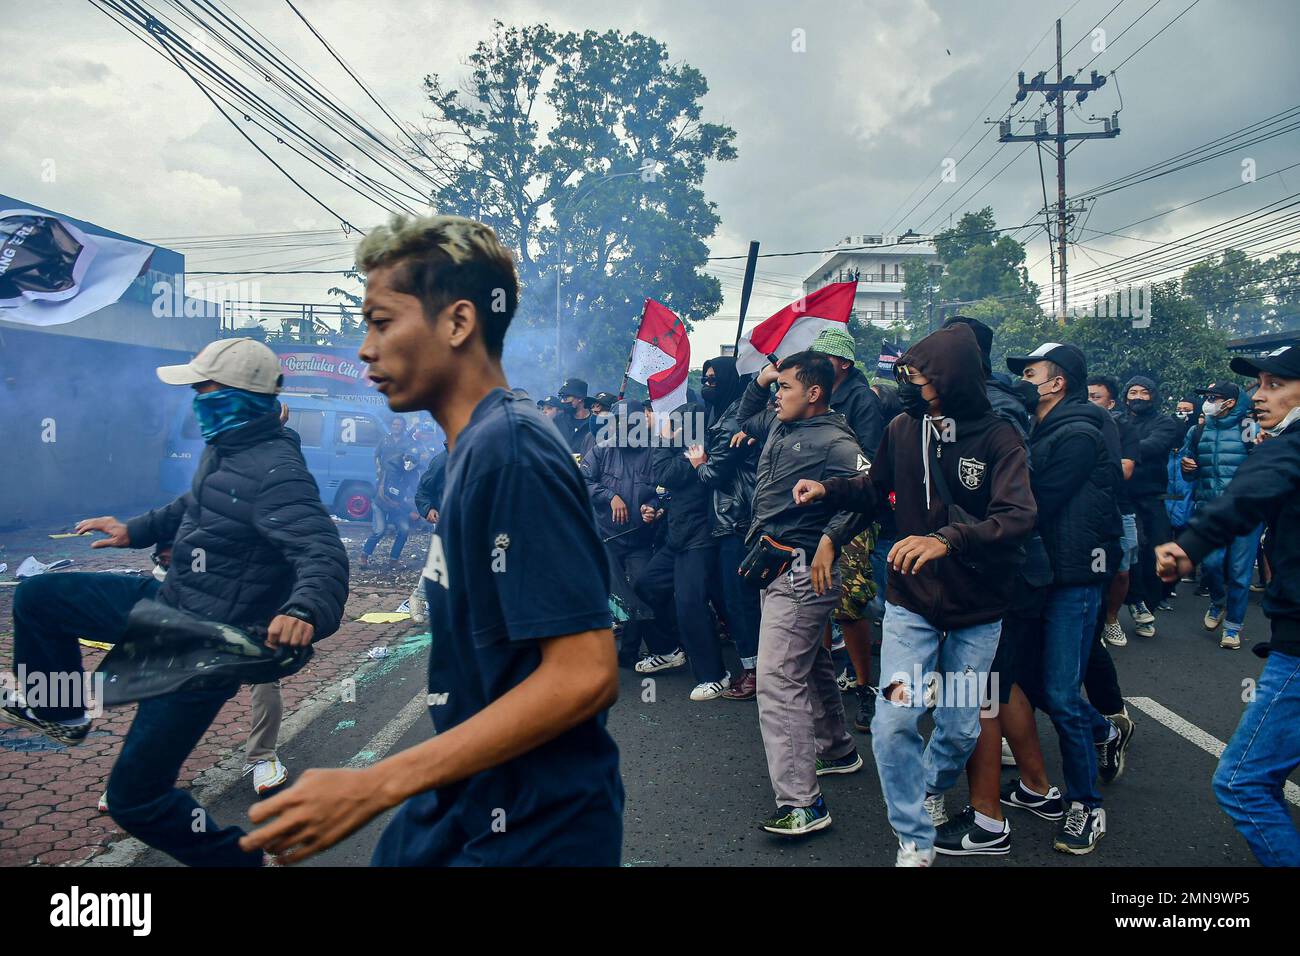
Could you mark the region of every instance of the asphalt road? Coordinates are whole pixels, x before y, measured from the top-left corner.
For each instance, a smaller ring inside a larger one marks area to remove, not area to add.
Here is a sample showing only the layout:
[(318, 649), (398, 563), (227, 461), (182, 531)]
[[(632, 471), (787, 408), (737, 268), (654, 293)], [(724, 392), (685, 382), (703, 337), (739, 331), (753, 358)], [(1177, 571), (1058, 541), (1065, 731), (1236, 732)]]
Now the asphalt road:
[[(753, 702), (692, 703), (687, 697), (693, 682), (686, 668), (654, 675), (653, 701), (647, 701), (643, 676), (622, 670), (622, 693), (608, 720), (620, 748), (626, 796), (624, 866), (710, 865), (892, 865), (895, 849), (866, 736), (858, 735), (866, 766), (857, 774), (823, 778), (823, 788), (835, 822), (828, 829), (798, 841), (761, 833), (755, 825), (773, 806)], [(1054, 824), (1011, 810), (1012, 852), (1006, 857), (939, 859), (940, 866), (1156, 866), (1189, 867), (1255, 865), (1247, 846), (1215, 804), (1209, 783), (1217, 760), (1193, 739), (1228, 741), (1243, 709), (1243, 693), (1264, 665), (1248, 648), (1268, 633), (1254, 594), (1240, 651), (1223, 650), (1200, 622), (1207, 601), (1193, 596), (1193, 585), (1182, 584), (1173, 612), (1157, 612), (1157, 637), (1147, 640), (1134, 636), (1124, 611), (1129, 646), (1112, 650), (1136, 730), (1124, 777), (1103, 790), (1109, 830), (1093, 855), (1073, 858), (1050, 849)], [(409, 705), (424, 689), (422, 654), (358, 687), (357, 702), (333, 704), (280, 752), (291, 774), (311, 766), (338, 766), (370, 758), (386, 746), (403, 749), (428, 737), (428, 717)], [(304, 865), (365, 865), (387, 817)], [(248, 782), (239, 781), (209, 808), (219, 822), (242, 821), (253, 798)], [(1061, 782), (1059, 755), (1050, 722), (1040, 717), (1040, 734), (1053, 783)], [(170, 865), (168, 858), (149, 850), (136, 859), (139, 865)], [(966, 798), (964, 783), (947, 797), (950, 813), (960, 809)], [(414, 723), (393, 722), (403, 711)]]

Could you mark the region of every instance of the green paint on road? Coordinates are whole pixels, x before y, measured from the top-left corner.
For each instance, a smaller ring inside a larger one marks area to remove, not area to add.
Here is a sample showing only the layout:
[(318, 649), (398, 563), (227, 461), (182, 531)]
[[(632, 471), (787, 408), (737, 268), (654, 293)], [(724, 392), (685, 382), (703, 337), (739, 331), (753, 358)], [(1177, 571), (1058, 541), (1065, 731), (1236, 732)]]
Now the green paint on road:
[(333, 734), (345, 729), (350, 729), (355, 726), (356, 722), (355, 720), (340, 720), (332, 732)]
[(431, 631), (406, 636), (397, 645), (390, 645), (388, 656), (377, 660), (374, 667), (357, 674), (356, 681), (358, 686), (368, 684), (389, 673), (395, 668), (413, 657), (426, 651), (431, 643)]

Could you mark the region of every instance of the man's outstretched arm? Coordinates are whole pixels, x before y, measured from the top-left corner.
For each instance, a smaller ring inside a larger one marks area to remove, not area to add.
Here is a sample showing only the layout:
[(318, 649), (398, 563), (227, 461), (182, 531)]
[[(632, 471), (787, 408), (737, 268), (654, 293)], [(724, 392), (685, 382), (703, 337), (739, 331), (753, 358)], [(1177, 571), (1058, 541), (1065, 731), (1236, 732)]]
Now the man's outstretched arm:
[(617, 658), (611, 630), (600, 629), (540, 640), (541, 662), (529, 677), (473, 717), (423, 743), (393, 755), (366, 769), (315, 769), (306, 771), (294, 786), (249, 808), (251, 822), (265, 825), (240, 839), (245, 851), (260, 849), (279, 854), (281, 863), (300, 862), (341, 841), (376, 816), (418, 793), (447, 786), (532, 751), (611, 706), (618, 696)]

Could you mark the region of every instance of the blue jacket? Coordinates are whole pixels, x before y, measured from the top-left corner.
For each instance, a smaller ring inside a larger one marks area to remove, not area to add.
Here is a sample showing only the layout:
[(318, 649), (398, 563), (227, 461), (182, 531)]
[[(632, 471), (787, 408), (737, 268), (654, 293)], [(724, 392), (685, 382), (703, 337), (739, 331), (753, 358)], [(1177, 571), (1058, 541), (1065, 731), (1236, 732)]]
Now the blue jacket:
[(1194, 484), (1183, 475), (1181, 465), (1182, 450), (1177, 450), (1170, 453), (1167, 464), (1168, 484), (1168, 493), (1170, 497), (1166, 498), (1165, 505), (1171, 526), (1175, 528), (1182, 528), (1186, 526), (1194, 510)]
[(1194, 495), (1199, 506), (1222, 495), (1239, 468), (1245, 461), (1252, 446), (1245, 441), (1243, 425), (1249, 411), (1249, 405), (1240, 402), (1225, 416), (1207, 419), (1203, 427), (1190, 430), (1179, 456), (1195, 459), (1198, 467), (1189, 477), (1194, 486)]

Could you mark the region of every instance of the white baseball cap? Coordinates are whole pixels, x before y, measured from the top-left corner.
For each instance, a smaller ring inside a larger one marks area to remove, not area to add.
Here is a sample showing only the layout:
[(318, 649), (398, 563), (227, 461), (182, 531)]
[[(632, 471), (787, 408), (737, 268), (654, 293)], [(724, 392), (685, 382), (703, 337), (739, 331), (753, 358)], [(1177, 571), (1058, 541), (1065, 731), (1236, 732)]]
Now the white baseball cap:
[(191, 385), (211, 380), (223, 386), (265, 394), (277, 394), (283, 381), (279, 359), (271, 349), (262, 343), (250, 338), (229, 338), (213, 342), (205, 347), (187, 364), (157, 367), (156, 372), (160, 380), (170, 385)]

